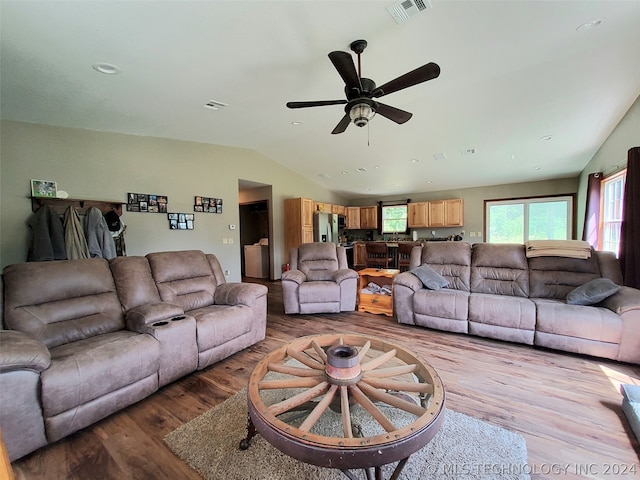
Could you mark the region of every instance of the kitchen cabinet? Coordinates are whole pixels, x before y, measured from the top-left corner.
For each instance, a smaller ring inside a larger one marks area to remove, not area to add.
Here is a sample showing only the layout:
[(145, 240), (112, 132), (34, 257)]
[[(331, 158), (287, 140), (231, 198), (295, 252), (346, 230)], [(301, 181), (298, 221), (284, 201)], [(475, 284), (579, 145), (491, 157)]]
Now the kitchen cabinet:
[(463, 199), (448, 199), (446, 200), (438, 200), (428, 202), (429, 208), (429, 227), (448, 227), (463, 226)]
[(328, 203), (320, 202), (313, 202), (314, 204), (314, 211), (318, 212), (327, 213), (333, 213), (333, 205)]
[(366, 266), (366, 243), (359, 242), (354, 244), (354, 267), (359, 266)]
[(342, 216), (346, 216), (346, 207), (341, 205), (332, 205), (332, 212), (333, 214), (337, 214)]
[(415, 203), (408, 203), (408, 227), (411, 228), (429, 227), (429, 202), (417, 202)]
[(360, 229), (360, 207), (346, 207), (346, 229)]
[(365, 207), (360, 207), (360, 229), (378, 229), (378, 206), (367, 206)]
[(313, 200), (305, 198), (284, 199), (284, 233), (286, 261), (288, 261), (289, 252), (291, 248), (297, 248), (301, 243), (313, 243), (313, 222), (314, 204)]

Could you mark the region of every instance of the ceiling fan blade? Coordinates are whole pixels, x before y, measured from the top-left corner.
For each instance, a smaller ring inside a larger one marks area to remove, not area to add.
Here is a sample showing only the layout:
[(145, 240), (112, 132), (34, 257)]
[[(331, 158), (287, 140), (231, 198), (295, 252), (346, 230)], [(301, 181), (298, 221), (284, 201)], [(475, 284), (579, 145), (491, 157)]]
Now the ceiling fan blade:
[(301, 108), (332, 105), (346, 104), (348, 100), (327, 100), (325, 101), (312, 101), (292, 102), (288, 102), (286, 105), (287, 107), (292, 109)]
[(345, 83), (348, 89), (356, 89), (361, 92), (362, 86), (352, 58), (351, 54), (343, 51), (332, 51), (328, 56)]
[(378, 102), (376, 102), (377, 106), (376, 109), (376, 113), (381, 115), (393, 121), (398, 124), (402, 124), (406, 122), (412, 118), (412, 113)]
[(336, 126), (332, 132), (330, 133), (335, 134), (343, 133), (351, 122), (351, 120), (348, 114), (345, 114), (345, 115)]
[(440, 73), (440, 68), (436, 63), (431, 62), (388, 82), (380, 87), (376, 88), (372, 94), (373, 97), (380, 97), (418, 84), (438, 77)]

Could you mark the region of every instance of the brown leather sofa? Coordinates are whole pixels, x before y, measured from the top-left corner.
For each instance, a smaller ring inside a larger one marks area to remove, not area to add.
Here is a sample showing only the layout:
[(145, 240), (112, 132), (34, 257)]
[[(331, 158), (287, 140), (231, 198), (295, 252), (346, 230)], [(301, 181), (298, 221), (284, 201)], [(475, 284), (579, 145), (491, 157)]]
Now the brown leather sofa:
[(623, 285), (619, 263), (612, 253), (592, 250), (590, 258), (584, 259), (550, 256), (527, 258), (525, 245), (452, 242), (428, 242), (422, 247), (416, 247), (411, 251), (410, 269), (426, 264), (448, 281), (448, 287), (433, 290), (426, 288), (418, 277), (410, 272), (401, 273), (394, 278), (394, 306), (399, 323), (421, 326), (441, 330), (469, 334), (640, 364), (640, 290), (623, 286), (613, 295), (594, 305), (575, 305), (566, 303), (566, 296), (576, 288), (598, 278), (608, 278), (618, 285)]
[(15, 264), (4, 268), (4, 330), (0, 331), (0, 426), (10, 459), (15, 460), (49, 443), (56, 441), (152, 394), (160, 387), (192, 371), (204, 368), (264, 339), (266, 331), (266, 287), (258, 284), (226, 282), (217, 258), (199, 251), (151, 253), (145, 257), (119, 257), (112, 260), (94, 259)]

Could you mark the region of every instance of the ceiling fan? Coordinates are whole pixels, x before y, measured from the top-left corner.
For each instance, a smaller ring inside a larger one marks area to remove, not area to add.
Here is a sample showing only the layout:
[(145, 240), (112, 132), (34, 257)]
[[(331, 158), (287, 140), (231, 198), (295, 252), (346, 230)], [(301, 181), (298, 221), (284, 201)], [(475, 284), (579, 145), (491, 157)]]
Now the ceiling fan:
[(368, 45), (366, 40), (356, 40), (350, 44), (350, 49), (358, 55), (358, 69), (357, 72), (351, 54), (343, 51), (332, 51), (328, 56), (345, 83), (345, 92), (347, 99), (297, 102), (289, 102), (285, 105), (290, 109), (332, 105), (346, 104), (344, 116), (331, 133), (338, 134), (344, 132), (352, 121), (358, 127), (366, 126), (373, 116), (377, 113), (399, 124), (405, 123), (412, 117), (411, 113), (379, 102), (375, 99), (438, 77), (440, 73), (440, 67), (434, 63), (428, 63), (378, 87), (373, 80), (361, 76), (361, 70), (360, 55)]

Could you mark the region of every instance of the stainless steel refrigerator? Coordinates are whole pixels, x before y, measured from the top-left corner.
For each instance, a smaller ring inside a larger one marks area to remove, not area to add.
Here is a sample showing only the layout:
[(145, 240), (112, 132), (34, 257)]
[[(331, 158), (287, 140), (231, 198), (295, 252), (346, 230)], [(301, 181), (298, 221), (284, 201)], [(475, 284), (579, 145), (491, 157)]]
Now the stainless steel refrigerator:
[(328, 242), (337, 243), (339, 242), (338, 227), (338, 214), (318, 213), (314, 213), (314, 242)]

